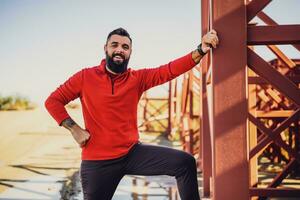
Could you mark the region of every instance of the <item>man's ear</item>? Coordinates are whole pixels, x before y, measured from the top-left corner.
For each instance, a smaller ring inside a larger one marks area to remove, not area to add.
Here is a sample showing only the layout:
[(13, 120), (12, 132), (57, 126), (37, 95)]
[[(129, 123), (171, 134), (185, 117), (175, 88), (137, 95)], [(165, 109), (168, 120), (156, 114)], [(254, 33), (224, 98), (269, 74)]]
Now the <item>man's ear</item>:
[(104, 52), (108, 51), (107, 50), (107, 44), (105, 44), (104, 47)]

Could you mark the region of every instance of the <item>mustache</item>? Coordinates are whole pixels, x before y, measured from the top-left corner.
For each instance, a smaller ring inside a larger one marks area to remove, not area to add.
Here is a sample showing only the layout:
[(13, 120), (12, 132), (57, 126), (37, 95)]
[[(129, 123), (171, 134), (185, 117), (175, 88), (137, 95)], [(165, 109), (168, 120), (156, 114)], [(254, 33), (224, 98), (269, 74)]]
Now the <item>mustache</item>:
[(125, 60), (125, 56), (123, 54), (117, 53), (113, 53), (112, 56), (112, 58), (116, 56), (120, 56), (123, 60)]

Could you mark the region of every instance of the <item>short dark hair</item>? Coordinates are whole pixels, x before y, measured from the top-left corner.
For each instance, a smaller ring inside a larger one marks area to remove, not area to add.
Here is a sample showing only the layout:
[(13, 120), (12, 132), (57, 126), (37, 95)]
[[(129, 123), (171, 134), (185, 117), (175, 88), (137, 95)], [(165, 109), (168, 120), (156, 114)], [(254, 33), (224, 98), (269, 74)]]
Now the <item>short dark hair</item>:
[(109, 40), (112, 35), (117, 35), (124, 36), (128, 37), (131, 43), (132, 43), (132, 40), (128, 32), (124, 29), (120, 27), (121, 28), (118, 28), (110, 32), (107, 37), (107, 41), (106, 42)]

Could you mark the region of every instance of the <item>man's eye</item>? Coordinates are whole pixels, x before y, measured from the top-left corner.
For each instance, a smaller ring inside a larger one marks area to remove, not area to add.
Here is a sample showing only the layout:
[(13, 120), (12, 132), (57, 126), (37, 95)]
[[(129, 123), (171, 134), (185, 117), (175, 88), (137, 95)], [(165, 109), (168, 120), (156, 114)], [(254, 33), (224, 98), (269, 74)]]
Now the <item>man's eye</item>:
[(128, 50), (129, 48), (127, 45), (122, 47), (124, 48), (122, 49)]

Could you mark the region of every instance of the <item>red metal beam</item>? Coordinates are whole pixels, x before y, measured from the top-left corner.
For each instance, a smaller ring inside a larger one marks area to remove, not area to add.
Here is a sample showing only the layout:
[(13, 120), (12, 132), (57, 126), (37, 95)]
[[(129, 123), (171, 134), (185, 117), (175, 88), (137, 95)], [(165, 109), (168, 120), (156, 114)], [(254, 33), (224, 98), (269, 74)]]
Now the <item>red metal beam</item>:
[(296, 167), (297, 162), (296, 162), (295, 158), (292, 158), (289, 162), (284, 168), (281, 173), (278, 174), (268, 186), (269, 187), (275, 188), (275, 187), (279, 186), (282, 181), (289, 175), (292, 169)]
[(279, 91), (287, 97), (293, 101), (299, 106), (300, 106), (300, 91), (296, 85), (288, 79), (287, 78), (283, 76), (270, 65), (254, 52), (250, 49), (248, 47), (247, 55), (248, 53), (248, 66), (254, 71), (266, 80), (271, 84)]
[[(264, 79), (260, 77), (248, 77), (248, 83), (251, 84), (257, 84), (261, 85), (266, 84), (271, 84)], [(291, 76), (286, 76), (287, 78), (293, 82), (293, 83), (298, 84), (300, 83), (300, 75), (295, 75)]]
[(265, 24), (270, 25), (279, 25), (279, 24), (275, 22), (275, 21), (262, 11), (257, 14), (258, 18), (262, 20)]
[(267, 188), (250, 188), (250, 196), (270, 197), (299, 197), (300, 195), (300, 189), (291, 189), (287, 188), (283, 189)]
[[(211, 137), (211, 133), (209, 127), (209, 112), (208, 97), (207, 92), (206, 77), (207, 71), (209, 67), (209, 63), (210, 53), (202, 59), (201, 66), (201, 77), (200, 92), (201, 96), (200, 103), (200, 110), (201, 108), (200, 117), (201, 139), (202, 146), (201, 144), (202, 161), (201, 164), (202, 164), (203, 182), (203, 197), (210, 197), (212, 188), (210, 188), (211, 184), (212, 176), (212, 154)], [(201, 10), (202, 32), (202, 36), (209, 31), (209, 27), (209, 15), (210, 17), (209, 0), (201, 0)]]
[(273, 140), (280, 136), (279, 134), (283, 131), (293, 122), (299, 119), (300, 111), (300, 109), (297, 110), (297, 111), (293, 113), (293, 115), (283, 121), (280, 126), (279, 126), (272, 131), (272, 137), (265, 137), (258, 142), (257, 146), (256, 146), (250, 151), (249, 156), (251, 158), (253, 157), (259, 152), (269, 143)]
[(250, 45), (261, 45), (282, 44), (300, 44), (300, 25), (272, 25), (270, 26), (249, 26), (247, 29), (247, 44)]
[(174, 122), (173, 117), (173, 110), (172, 108), (174, 107), (173, 102), (173, 86), (172, 88), (173, 84), (173, 81), (169, 81), (169, 85), (168, 100), (168, 124), (167, 133), (167, 137), (170, 137), (171, 136), (172, 126), (172, 122)]
[[(262, 11), (257, 14), (257, 15), (262, 21), (268, 25), (278, 25), (275, 21), (263, 12)], [(294, 44), (293, 45), (299, 52), (300, 50), (300, 45)]]
[(249, 4), (248, 2), (247, 9), (247, 22), (249, 22), (262, 10), (273, 0), (252, 0)]
[(208, 98), (206, 80), (206, 74), (208, 66), (208, 57), (207, 57), (201, 62), (204, 62), (202, 68), (202, 77), (201, 82), (202, 80), (201, 89), (201, 111), (202, 109), (201, 115), (201, 119), (200, 126), (201, 130), (202, 150), (201, 148), (202, 156), (202, 162), (203, 182), (203, 193), (205, 197), (210, 197), (210, 182), (212, 175), (212, 154), (211, 147), (212, 149), (211, 142), (211, 134), (209, 126), (209, 111)]
[(248, 118), (252, 123), (256, 125), (259, 130), (272, 139), (274, 143), (275, 143), (280, 147), (284, 149), (289, 155), (293, 157), (300, 163), (300, 153), (293, 149), (284, 142), (281, 138), (282, 137), (275, 138), (275, 136), (273, 134), (272, 130), (269, 129), (265, 127), (265, 125), (258, 119), (257, 119), (252, 115), (248, 113)]
[(181, 111), (182, 113), (186, 113), (187, 104), (188, 98), (189, 86), (189, 82), (187, 78), (187, 74), (184, 74), (183, 77), (182, 91), (181, 106)]
[(246, 8), (245, 1), (237, 0), (212, 0), (212, 28), (217, 31), (221, 42), (218, 48), (213, 50), (212, 59), (212, 94), (213, 98), (212, 102), (213, 108), (212, 112), (213, 132), (212, 144), (213, 160), (213, 200), (232, 200), (234, 199), (243, 200), (249, 199), (249, 178), (247, 142), (247, 110), (246, 87), (246, 67), (247, 63), (246, 44)]
[(284, 65), (290, 69), (293, 69), (296, 65), (296, 63), (291, 59), (286, 56), (277, 46), (273, 45), (268, 45), (267, 47), (277, 56), (278, 60), (279, 60), (283, 63), (281, 64)]

